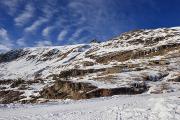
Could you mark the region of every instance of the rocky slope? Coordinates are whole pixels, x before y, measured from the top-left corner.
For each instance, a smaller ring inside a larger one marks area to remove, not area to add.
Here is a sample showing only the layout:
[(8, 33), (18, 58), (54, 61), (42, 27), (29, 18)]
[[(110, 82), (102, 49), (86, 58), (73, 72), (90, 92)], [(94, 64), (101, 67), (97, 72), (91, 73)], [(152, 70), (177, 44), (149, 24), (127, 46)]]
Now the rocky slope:
[(15, 50), (12, 50), (6, 53), (0, 54), (0, 103), (6, 103), (19, 102), (23, 103), (36, 102), (45, 102), (52, 99), (64, 99), (68, 98), (73, 99), (82, 99), (105, 96), (108, 96), (120, 94), (130, 94), (153, 93), (175, 92), (180, 90), (180, 27), (174, 28), (165, 28), (150, 30), (137, 30), (128, 32), (106, 42), (98, 43), (84, 44), (65, 46), (46, 47), (36, 48), (27, 48)]

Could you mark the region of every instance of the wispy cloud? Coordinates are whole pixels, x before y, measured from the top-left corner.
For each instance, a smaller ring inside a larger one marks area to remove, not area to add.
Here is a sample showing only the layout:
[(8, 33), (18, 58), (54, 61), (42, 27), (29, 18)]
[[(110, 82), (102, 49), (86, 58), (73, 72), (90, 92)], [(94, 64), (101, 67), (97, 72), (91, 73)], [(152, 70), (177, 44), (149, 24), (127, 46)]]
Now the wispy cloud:
[(130, 0), (126, 0), (123, 2), (120, 0), (105, 0), (107, 1), (101, 0), (89, 0), (83, 1), (85, 0), (81, 0), (75, 1), (77, 0), (70, 2), (69, 1), (68, 7), (71, 11), (71, 14), (79, 14), (79, 16), (81, 16), (77, 21), (80, 21), (80, 18), (82, 19), (81, 25), (78, 25), (78, 28), (81, 28), (85, 26), (87, 28), (86, 31), (88, 31), (87, 37), (84, 42), (86, 42), (89, 38), (93, 39), (95, 38), (103, 40), (107, 40), (109, 38), (117, 35), (124, 31), (125, 31), (132, 27), (136, 26), (136, 24), (134, 21), (132, 14), (127, 15), (126, 12), (127, 11), (126, 8), (128, 8), (131, 10), (132, 7), (134, 7)]
[(1, 0), (0, 3), (4, 5), (8, 8), (8, 11), (7, 11), (9, 15), (13, 16), (17, 11), (17, 9), (18, 3), (22, 1), (23, 0)]
[(59, 34), (57, 38), (58, 41), (62, 41), (65, 40), (66, 35), (67, 37), (68, 31), (69, 30), (64, 29), (66, 30), (62, 30)]
[[(53, 0), (53, 2), (51, 1), (46, 1), (46, 4), (44, 4), (41, 10), (45, 17), (49, 18), (53, 17), (54, 14), (58, 12), (58, 10), (56, 6), (57, 4), (56, 5), (56, 0)], [(56, 9), (55, 10), (55, 8), (56, 8)]]
[(35, 32), (40, 26), (48, 21), (48, 19), (46, 18), (40, 17), (42, 18), (40, 18), (36, 21), (30, 26), (25, 28), (25, 32)]
[(16, 43), (19, 47), (23, 47), (27, 46), (27, 44), (25, 38), (21, 38), (17, 40)]
[(49, 26), (45, 28), (44, 28), (42, 32), (42, 36), (47, 37), (49, 37), (49, 35), (54, 28), (56, 26)]
[(34, 8), (31, 4), (27, 4), (24, 11), (20, 14), (14, 19), (16, 25), (18, 26), (22, 26), (28, 22), (29, 22), (29, 21), (33, 16)]
[(44, 40), (40, 41), (39, 41), (35, 43), (35, 46), (39, 47), (46, 46), (52, 46), (53, 45), (51, 41), (46, 40), (42, 41)]
[(81, 33), (86, 29), (82, 28), (79, 28), (79, 29), (75, 31), (69, 39), (69, 41), (78, 41), (76, 40), (80, 37)]
[(3, 29), (5, 28), (0, 28), (0, 51), (5, 51), (10, 50), (13, 46), (12, 42), (9, 37), (7, 30)]
[[(64, 44), (85, 42), (95, 39), (106, 40), (114, 36), (119, 35), (119, 33), (127, 31), (131, 29), (136, 29), (138, 25), (137, 22), (137, 13), (141, 19), (147, 19), (152, 18), (151, 15), (144, 17), (145, 15), (140, 12), (145, 8), (140, 6), (153, 6), (151, 8), (157, 8), (154, 2), (156, 0), (147, 0), (149, 1), (142, 0), (138, 0), (138, 3), (135, 3), (130, 0), (68, 0), (0, 0), (0, 10), (2, 9), (3, 11), (1, 15), (3, 19), (1, 20), (0, 25), (10, 31), (12, 29), (11, 33), (14, 33), (10, 37), (14, 38), (16, 45), (22, 47), (35, 45), (34, 42), (38, 45), (50, 45), (52, 42), (48, 42), (49, 39), (53, 39), (53, 43), (57, 45), (59, 43)], [(12, 25), (11, 21), (15, 21)], [(158, 12), (152, 12), (153, 14)]]
[(0, 52), (9, 51), (10, 49), (10, 48), (4, 45), (0, 44)]

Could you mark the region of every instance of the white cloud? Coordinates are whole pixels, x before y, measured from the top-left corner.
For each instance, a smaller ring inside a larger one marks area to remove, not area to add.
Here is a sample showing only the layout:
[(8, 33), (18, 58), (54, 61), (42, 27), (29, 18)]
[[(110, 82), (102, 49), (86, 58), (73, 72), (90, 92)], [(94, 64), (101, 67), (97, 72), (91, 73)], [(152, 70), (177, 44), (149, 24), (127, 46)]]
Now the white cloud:
[(60, 32), (57, 38), (58, 41), (60, 41), (64, 40), (67, 34), (68, 34), (68, 30), (64, 30)]
[(9, 15), (13, 16), (14, 14), (15, 12), (16, 14), (18, 3), (23, 0), (1, 0), (0, 3), (4, 5), (8, 8), (8, 11), (7, 11)]
[(28, 22), (33, 16), (34, 8), (31, 4), (27, 4), (24, 11), (14, 19), (16, 25), (18, 26), (22, 26)]
[[(49, 18), (53, 17), (56, 12), (58, 12), (58, 10), (56, 6), (57, 5), (55, 1), (51, 2), (53, 1), (45, 1), (48, 3), (44, 4), (44, 5), (41, 9), (41, 10), (46, 17)], [(58, 5), (58, 7), (59, 7), (59, 6)]]
[(76, 8), (74, 9), (81, 7), (85, 5), (81, 2), (79, 1), (73, 1), (75, 2), (70, 2), (68, 5), (68, 7), (72, 8)]
[(48, 37), (50, 33), (53, 29), (55, 27), (51, 26), (46, 27), (44, 30), (43, 28), (42, 35), (42, 36), (47, 37)]
[(27, 46), (26, 42), (24, 38), (21, 38), (17, 40), (16, 43), (18, 46), (23, 47)]
[(81, 34), (85, 29), (83, 28), (79, 28), (81, 29), (76, 30), (69, 39), (69, 41), (73, 41), (78, 39), (76, 38), (79, 38)]
[(52, 46), (52, 42), (51, 41), (43, 40), (45, 41), (40, 41), (36, 42), (36, 46), (38, 47), (47, 46)]
[(5, 51), (10, 50), (13, 46), (13, 45), (9, 37), (8, 33), (4, 28), (0, 28), (0, 51)]
[(1, 41), (0, 42), (5, 41), (9, 41), (8, 33), (7, 32), (4, 28), (0, 28), (0, 35)]
[(10, 49), (10, 48), (4, 45), (1, 45), (0, 43), (0, 52), (5, 51), (9, 51)]
[(25, 28), (25, 32), (35, 32), (35, 30), (43, 24), (47, 22), (49, 20), (46, 18), (41, 18), (43, 17), (40, 18), (36, 21), (30, 26)]

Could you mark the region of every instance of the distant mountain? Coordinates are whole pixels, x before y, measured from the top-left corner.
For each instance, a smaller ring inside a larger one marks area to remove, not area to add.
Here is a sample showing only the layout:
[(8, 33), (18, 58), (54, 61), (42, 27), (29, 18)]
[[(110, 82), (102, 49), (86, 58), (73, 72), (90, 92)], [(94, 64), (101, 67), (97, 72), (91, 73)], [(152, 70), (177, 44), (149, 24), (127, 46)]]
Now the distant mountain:
[(139, 30), (127, 32), (117, 37), (102, 43), (94, 42), (90, 44), (82, 44), (66, 46), (42, 47), (18, 49), (7, 52), (0, 55), (0, 103), (5, 103), (18, 102), (27, 103), (40, 102), (52, 99), (64, 99), (68, 98), (73, 99), (81, 99), (122, 94), (156, 93), (171, 92), (179, 90), (180, 88), (179, 84), (180, 80), (180, 27), (176, 27), (174, 28), (165, 28), (145, 30)]

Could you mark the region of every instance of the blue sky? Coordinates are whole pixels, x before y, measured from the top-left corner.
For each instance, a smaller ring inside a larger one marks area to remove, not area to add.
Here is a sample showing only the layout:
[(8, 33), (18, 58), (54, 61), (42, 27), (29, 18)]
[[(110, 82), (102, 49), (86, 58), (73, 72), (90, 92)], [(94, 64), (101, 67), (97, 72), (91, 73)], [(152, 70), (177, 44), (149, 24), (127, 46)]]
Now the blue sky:
[(97, 39), (101, 41), (107, 40), (124, 32), (131, 30), (149, 28), (167, 27), (180, 26), (180, 1), (178, 0), (0, 0), (0, 50), (8, 50), (12, 48), (30, 47), (37, 46), (42, 46), (61, 45), (83, 43), (89, 43), (93, 39)]

